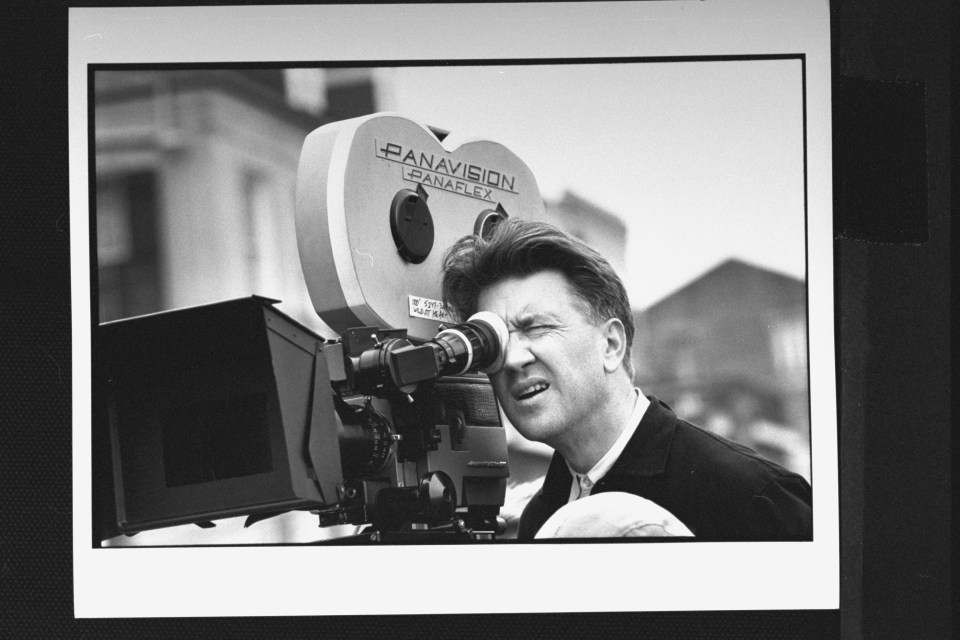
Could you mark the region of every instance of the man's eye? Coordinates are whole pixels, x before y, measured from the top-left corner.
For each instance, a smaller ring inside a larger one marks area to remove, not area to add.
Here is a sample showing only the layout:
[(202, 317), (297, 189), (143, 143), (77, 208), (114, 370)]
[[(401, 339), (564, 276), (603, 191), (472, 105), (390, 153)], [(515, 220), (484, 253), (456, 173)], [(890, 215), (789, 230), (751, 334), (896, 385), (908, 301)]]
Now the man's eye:
[(518, 326), (517, 329), (518, 333), (527, 336), (536, 336), (544, 334), (554, 328), (554, 325), (546, 324), (540, 323), (542, 324), (529, 324)]

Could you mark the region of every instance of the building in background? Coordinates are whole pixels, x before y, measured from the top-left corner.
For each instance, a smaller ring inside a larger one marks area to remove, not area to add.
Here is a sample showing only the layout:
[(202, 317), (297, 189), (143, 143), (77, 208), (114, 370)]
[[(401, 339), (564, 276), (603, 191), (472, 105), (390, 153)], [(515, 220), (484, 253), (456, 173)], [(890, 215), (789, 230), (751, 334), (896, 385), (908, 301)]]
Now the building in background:
[(375, 112), (377, 92), (371, 69), (283, 69), (215, 70), (165, 70), (95, 71), (94, 76), (94, 119), (96, 188), (97, 294), (101, 321), (257, 294), (283, 300), (282, 310), (318, 331), (324, 328), (313, 312), (300, 268), (294, 229), (294, 198), (296, 173), (302, 141), (309, 132), (327, 122)]
[(736, 260), (728, 260), (635, 316), (636, 332), (632, 354), (638, 387), (668, 403), (684, 419), (750, 447), (810, 479), (808, 381), (805, 282)]

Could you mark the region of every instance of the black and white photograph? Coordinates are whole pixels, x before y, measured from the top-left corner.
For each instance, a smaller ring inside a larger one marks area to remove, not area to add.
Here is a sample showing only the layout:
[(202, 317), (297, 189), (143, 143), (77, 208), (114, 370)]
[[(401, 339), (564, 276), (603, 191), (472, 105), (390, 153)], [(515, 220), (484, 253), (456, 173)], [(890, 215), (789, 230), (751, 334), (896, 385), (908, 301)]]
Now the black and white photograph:
[[(74, 360), (88, 374), (74, 377), (74, 561), (77, 617), (834, 609), (839, 603), (839, 503), (830, 134), (830, 60), (828, 3), (599, 3), (588, 18), (581, 3), (540, 4), (80, 9), (71, 11), (71, 224)], [(375, 572), (420, 565), (471, 578), (426, 600), (411, 589), (384, 600), (351, 597)], [(649, 577), (630, 594), (610, 583), (585, 594), (568, 590), (571, 569), (613, 565)], [(134, 585), (99, 599), (95, 585), (124, 575)], [(300, 569), (308, 564), (338, 575), (324, 587)], [(523, 601), (498, 586), (506, 579), (525, 582)]]

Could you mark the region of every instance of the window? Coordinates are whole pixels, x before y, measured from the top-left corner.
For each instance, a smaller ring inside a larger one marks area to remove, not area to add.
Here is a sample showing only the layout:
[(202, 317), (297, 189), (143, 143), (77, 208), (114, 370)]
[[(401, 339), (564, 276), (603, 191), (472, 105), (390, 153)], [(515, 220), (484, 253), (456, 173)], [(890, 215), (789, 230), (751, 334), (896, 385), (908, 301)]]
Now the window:
[(98, 284), (97, 296), (100, 322), (160, 311), (162, 303), (156, 234), (157, 202), (156, 175), (152, 172), (143, 172), (98, 180), (96, 191), (96, 237)]

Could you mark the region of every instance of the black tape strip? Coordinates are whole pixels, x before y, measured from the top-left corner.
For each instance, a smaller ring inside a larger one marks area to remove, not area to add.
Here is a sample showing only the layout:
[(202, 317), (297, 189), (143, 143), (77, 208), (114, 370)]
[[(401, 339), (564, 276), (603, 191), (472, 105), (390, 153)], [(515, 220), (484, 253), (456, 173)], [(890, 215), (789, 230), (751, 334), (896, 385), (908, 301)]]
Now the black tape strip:
[(887, 81), (840, 76), (834, 84), (833, 118), (834, 198), (834, 228), (836, 238), (888, 244), (923, 244), (929, 239), (927, 200), (927, 155), (924, 83), (908, 81)]

